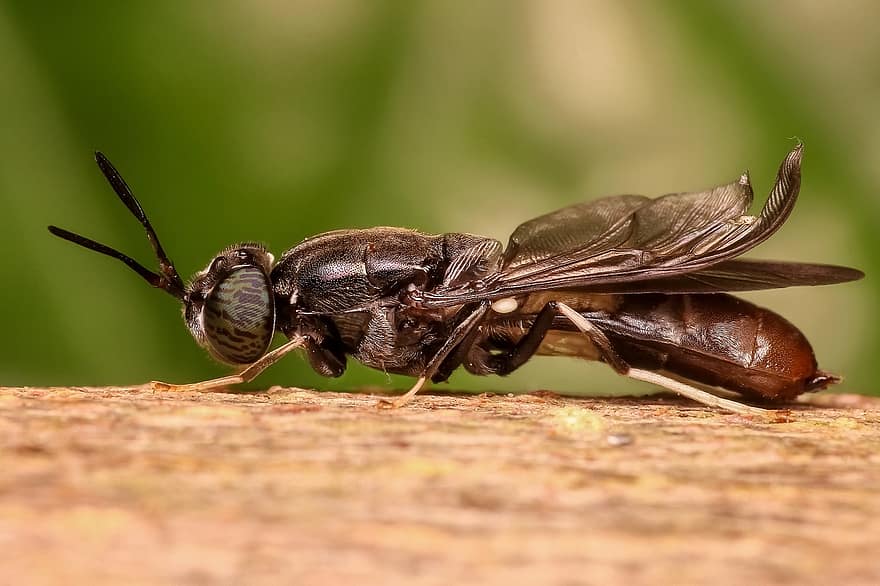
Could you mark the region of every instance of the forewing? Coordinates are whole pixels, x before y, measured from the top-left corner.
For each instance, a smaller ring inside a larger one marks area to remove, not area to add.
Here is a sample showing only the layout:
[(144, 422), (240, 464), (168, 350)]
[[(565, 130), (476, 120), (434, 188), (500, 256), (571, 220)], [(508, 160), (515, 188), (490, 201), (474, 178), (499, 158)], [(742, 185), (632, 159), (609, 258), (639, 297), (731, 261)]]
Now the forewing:
[[(802, 145), (798, 145), (789, 153), (780, 166), (775, 184), (759, 216), (745, 215), (753, 196), (747, 173), (737, 181), (702, 192), (673, 194), (654, 199), (637, 196), (617, 196), (566, 208), (523, 224), (514, 232), (501, 271), (479, 291), (449, 290), (439, 289), (425, 295), (425, 305), (441, 306), (474, 298), (496, 298), (528, 291), (567, 288), (606, 290), (641, 289), (621, 285), (630, 282), (657, 281), (701, 270), (744, 253), (769, 237), (789, 216), (799, 193)], [(721, 284), (725, 278), (719, 273), (707, 277)], [(772, 281), (766, 270), (764, 280)]]
[(631, 236), (633, 213), (651, 201), (648, 197), (633, 195), (618, 195), (566, 207), (521, 224), (512, 234), (505, 252), (502, 265), (508, 273), (520, 267), (534, 267), (550, 264), (562, 256), (588, 256), (593, 253), (620, 246)]
[(738, 181), (701, 192), (671, 194), (654, 199), (634, 212), (632, 220), (633, 232), (624, 246), (650, 255), (657, 259), (671, 258), (690, 253), (695, 243), (718, 231), (719, 227), (734, 224), (742, 218), (751, 204), (753, 195), (747, 174), (743, 174)]
[[(759, 220), (745, 215), (752, 200), (752, 191), (747, 175), (743, 174), (737, 181), (700, 192), (670, 194), (655, 199), (627, 196), (622, 201), (629, 205), (616, 207), (622, 214), (610, 221), (602, 217), (597, 220), (582, 218), (589, 228), (586, 246), (578, 246), (576, 219), (561, 224), (566, 246), (550, 251), (548, 244), (563, 241), (549, 224), (539, 233), (540, 238), (520, 243), (518, 249), (525, 248), (531, 253), (525, 256), (518, 252), (511, 258), (499, 280), (505, 287), (514, 287), (539, 277), (568, 282), (599, 279), (606, 275), (618, 278), (651, 269), (668, 268), (685, 263), (694, 263), (702, 254), (716, 252), (716, 248), (732, 237), (745, 232)], [(545, 253), (538, 258), (532, 251), (536, 243), (544, 245)], [(614, 202), (619, 198), (607, 198), (597, 203)], [(603, 234), (595, 232), (599, 226), (607, 228)], [(588, 204), (581, 211), (593, 211)]]
[(593, 293), (703, 293), (759, 290), (800, 286), (812, 286), (833, 284), (857, 280), (863, 278), (864, 274), (859, 270), (841, 266), (793, 262), (737, 259), (721, 262), (700, 270), (664, 278), (586, 286), (583, 291)]

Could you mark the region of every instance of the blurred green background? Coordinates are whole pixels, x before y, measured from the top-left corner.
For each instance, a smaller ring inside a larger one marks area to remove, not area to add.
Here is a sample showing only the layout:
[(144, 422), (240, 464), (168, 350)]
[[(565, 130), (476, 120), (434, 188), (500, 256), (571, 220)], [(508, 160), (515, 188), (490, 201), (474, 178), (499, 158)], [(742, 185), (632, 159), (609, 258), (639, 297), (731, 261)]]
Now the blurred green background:
[[(151, 253), (140, 227), (113, 195), (91, 159), (96, 148), (106, 152), (137, 193), (182, 275), (205, 266), (215, 252), (236, 240), (261, 239), (277, 254), (309, 235), (337, 228), (396, 224), (430, 232), (467, 231), (505, 239), (519, 222), (576, 201), (612, 193), (658, 194), (704, 188), (734, 179), (748, 167), (760, 205), (794, 136), (805, 141), (804, 183), (798, 208), (782, 230), (752, 256), (856, 265), (870, 275), (862, 282), (831, 287), (756, 293), (748, 297), (783, 313), (811, 338), (823, 368), (845, 374), (847, 392), (877, 393), (873, 375), (880, 345), (877, 317), (880, 201), (880, 35), (875, 34), (880, 5), (874, 2), (716, 1), (712, 2), (434, 1), (69, 2), (13, 1), (0, 2), (0, 237), (4, 253), (0, 385), (91, 385), (164, 380), (186, 382), (224, 374), (188, 336), (173, 299), (149, 287), (118, 263), (50, 237), (44, 226), (53, 222), (117, 247), (153, 267)], [(592, 393), (629, 392), (647, 388), (614, 376), (605, 366), (557, 358), (537, 359), (507, 379), (454, 376), (452, 387), (473, 390), (551, 390)], [(353, 365), (341, 380), (321, 379), (294, 355), (253, 383), (344, 389), (368, 385), (405, 387), (411, 382)]]

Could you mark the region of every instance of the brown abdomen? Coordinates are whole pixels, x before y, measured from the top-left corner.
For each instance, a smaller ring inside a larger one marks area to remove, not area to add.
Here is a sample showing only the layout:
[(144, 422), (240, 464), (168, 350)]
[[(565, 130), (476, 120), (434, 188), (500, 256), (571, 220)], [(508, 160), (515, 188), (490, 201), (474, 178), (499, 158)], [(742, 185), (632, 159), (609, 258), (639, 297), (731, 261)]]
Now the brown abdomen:
[(626, 295), (618, 311), (600, 316), (590, 315), (590, 319), (606, 333), (619, 353), (634, 367), (666, 371), (705, 384), (718, 386), (767, 400), (789, 400), (806, 391), (822, 388), (838, 380), (818, 370), (813, 350), (805, 336), (793, 325), (778, 314), (727, 294), (673, 295)]

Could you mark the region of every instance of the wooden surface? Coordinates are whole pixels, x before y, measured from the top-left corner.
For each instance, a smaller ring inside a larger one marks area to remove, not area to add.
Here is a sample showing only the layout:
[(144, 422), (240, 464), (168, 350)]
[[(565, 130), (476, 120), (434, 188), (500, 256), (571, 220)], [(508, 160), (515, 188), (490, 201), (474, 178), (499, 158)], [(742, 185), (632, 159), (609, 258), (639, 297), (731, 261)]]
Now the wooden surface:
[(751, 420), (666, 397), (635, 399), (574, 399), (552, 396), (420, 396), (411, 407), (395, 411), (377, 409), (375, 397), (275, 389), (263, 394), (173, 394), (134, 389), (0, 389), (0, 584), (567, 584), (880, 584), (880, 402), (859, 397), (822, 397), (767, 420)]

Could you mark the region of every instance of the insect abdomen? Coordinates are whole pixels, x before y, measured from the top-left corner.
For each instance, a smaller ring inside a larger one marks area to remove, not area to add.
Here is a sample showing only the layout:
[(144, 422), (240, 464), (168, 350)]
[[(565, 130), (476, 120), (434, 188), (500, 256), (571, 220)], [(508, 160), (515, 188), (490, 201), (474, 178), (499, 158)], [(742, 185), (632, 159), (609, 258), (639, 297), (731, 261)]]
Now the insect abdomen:
[(710, 294), (682, 295), (626, 295), (620, 309), (603, 317), (590, 316), (591, 320), (606, 333), (617, 351), (634, 367), (666, 371), (705, 384), (718, 386), (767, 400), (789, 400), (806, 391), (819, 389), (836, 382), (836, 378), (819, 371), (812, 348), (803, 334), (793, 325), (778, 314), (727, 294)]

